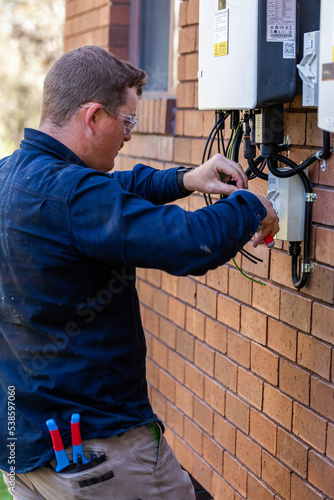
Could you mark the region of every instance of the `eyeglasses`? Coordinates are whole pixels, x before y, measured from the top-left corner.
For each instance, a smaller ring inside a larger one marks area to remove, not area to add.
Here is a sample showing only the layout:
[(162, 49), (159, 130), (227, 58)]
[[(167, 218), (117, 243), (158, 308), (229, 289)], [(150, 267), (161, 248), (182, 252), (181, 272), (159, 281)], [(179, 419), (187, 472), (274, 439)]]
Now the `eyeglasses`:
[[(122, 119), (121, 123), (122, 123), (124, 130), (124, 135), (128, 135), (137, 123), (138, 122), (138, 118), (134, 116), (121, 113), (116, 114), (108, 111), (101, 105), (102, 109), (108, 114), (115, 117), (120, 118)], [(81, 104), (80, 107), (85, 108), (87, 108), (93, 104), (96, 104), (93, 102), (88, 102), (90, 103)]]

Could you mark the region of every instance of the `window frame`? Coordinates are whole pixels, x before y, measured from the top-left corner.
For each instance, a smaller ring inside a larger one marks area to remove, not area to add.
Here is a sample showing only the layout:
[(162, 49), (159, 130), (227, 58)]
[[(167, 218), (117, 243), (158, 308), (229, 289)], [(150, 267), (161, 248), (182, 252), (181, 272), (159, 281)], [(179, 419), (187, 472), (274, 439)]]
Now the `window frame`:
[[(178, 82), (177, 79), (177, 66), (175, 70), (176, 77), (174, 82), (173, 80), (173, 73), (174, 65), (177, 64), (177, 60), (173, 61), (173, 50), (175, 34), (179, 32), (179, 27), (175, 22), (175, 11), (174, 7), (176, 1), (181, 2), (178, 0), (170, 0), (169, 46), (168, 67), (168, 79), (167, 90), (146, 91), (144, 86), (143, 98), (148, 99), (176, 97), (176, 90)], [(129, 62), (138, 67), (139, 55), (140, 23), (141, 0), (131, 0), (130, 13), (129, 51)]]

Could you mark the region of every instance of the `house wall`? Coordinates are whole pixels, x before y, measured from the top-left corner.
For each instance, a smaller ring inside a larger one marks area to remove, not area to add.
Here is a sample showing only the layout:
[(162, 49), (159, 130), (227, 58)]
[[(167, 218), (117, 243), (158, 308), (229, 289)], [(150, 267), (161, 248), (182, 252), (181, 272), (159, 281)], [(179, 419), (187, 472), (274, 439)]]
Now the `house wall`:
[[(334, 498), (334, 183), (334, 157), (333, 153), (323, 172), (318, 161), (310, 167), (310, 178), (318, 198), (313, 207), (311, 254), (314, 270), (306, 287), (299, 291), (292, 286), (287, 245), (277, 242), (272, 251), (262, 247), (255, 250), (249, 245), (245, 248), (264, 260), (262, 264), (254, 265), (239, 255), (236, 259), (242, 270), (267, 286), (256, 283), (242, 276), (231, 262), (201, 277), (175, 277), (157, 270), (138, 269), (138, 287), (148, 348), (147, 368), (151, 401), (156, 412), (166, 424), (166, 436), (181, 463), (216, 500), (322, 500)], [(117, 161), (117, 168), (130, 169), (138, 161), (160, 169), (181, 165), (195, 166), (201, 163), (206, 139), (214, 123), (214, 112), (197, 111), (198, 0), (183, 0), (180, 9), (178, 79), (176, 102), (171, 99), (143, 99), (138, 108), (139, 125)], [(130, 1), (116, 2), (72, 0), (67, 2), (65, 50), (87, 43), (100, 44), (126, 59), (128, 52), (126, 34), (130, 20)], [(285, 106), (285, 133), (291, 140), (290, 158), (298, 163), (322, 147), (322, 132), (317, 127), (317, 110), (302, 107), (298, 96), (294, 102)], [(202, 195), (194, 194), (178, 203), (186, 210), (194, 210), (205, 205)], [(250, 189), (266, 195), (266, 181), (250, 181)], [(241, 155), (240, 163), (247, 167)], [(229, 136), (228, 125), (225, 134)]]

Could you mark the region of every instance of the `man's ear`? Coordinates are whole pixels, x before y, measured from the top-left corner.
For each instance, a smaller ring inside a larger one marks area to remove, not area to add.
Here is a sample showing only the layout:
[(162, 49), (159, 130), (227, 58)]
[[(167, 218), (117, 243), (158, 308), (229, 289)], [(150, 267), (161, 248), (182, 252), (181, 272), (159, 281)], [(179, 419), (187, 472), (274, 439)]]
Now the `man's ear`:
[(102, 112), (101, 111), (102, 109), (101, 104), (97, 103), (92, 103), (89, 107), (85, 108), (85, 120), (86, 126), (91, 130), (89, 131), (94, 132), (95, 130), (97, 115)]

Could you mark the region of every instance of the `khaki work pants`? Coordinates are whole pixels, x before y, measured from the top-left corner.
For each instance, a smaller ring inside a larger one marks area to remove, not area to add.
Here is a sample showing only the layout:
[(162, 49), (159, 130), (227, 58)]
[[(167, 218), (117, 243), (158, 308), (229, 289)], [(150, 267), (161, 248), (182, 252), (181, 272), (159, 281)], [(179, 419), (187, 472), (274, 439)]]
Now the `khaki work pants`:
[[(54, 469), (55, 461), (50, 462), (53, 467), (42, 467), (32, 472), (24, 474), (16, 474), (15, 483), (14, 500), (114, 500), (195, 500), (195, 492), (189, 476), (181, 467), (168, 443), (160, 431), (159, 444), (155, 438), (149, 424), (132, 429), (119, 436), (114, 436), (110, 438), (88, 440), (83, 442), (85, 456), (88, 460), (94, 453), (96, 457), (92, 467), (79, 472), (62, 472), (56, 473)], [(71, 460), (71, 446), (65, 451)], [(7, 473), (4, 473), (4, 481), (8, 482)]]

